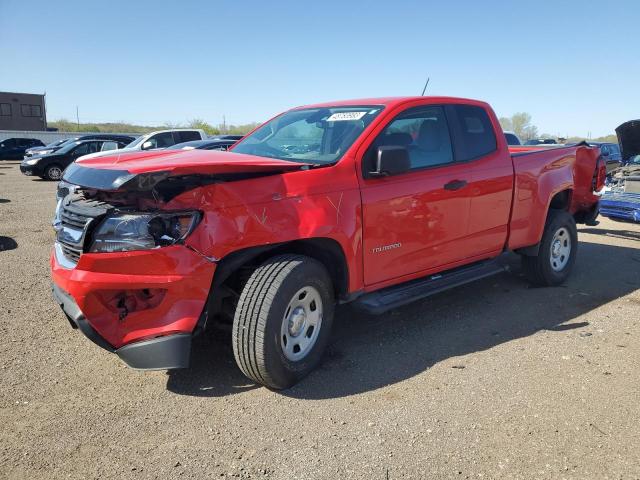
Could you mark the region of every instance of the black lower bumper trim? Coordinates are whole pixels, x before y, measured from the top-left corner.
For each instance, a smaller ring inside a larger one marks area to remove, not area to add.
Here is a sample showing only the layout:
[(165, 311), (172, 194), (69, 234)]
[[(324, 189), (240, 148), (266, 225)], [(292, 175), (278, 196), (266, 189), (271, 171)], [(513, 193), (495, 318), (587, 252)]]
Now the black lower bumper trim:
[(169, 335), (148, 340), (132, 343), (116, 349), (102, 337), (98, 333), (89, 323), (72, 296), (54, 284), (53, 289), (53, 295), (57, 302), (62, 308), (74, 328), (78, 328), (87, 338), (102, 348), (110, 352), (115, 353), (131, 368), (145, 370), (161, 370), (181, 368), (187, 368), (189, 364), (192, 334), (187, 333)]
[(54, 284), (52, 289), (54, 298), (61, 307), (72, 325), (79, 329), (87, 338), (100, 347), (110, 352), (115, 352), (115, 348), (102, 337), (98, 333), (88, 322), (72, 296)]
[(129, 344), (119, 348), (115, 352), (126, 364), (132, 368), (146, 370), (161, 370), (183, 368), (187, 368), (189, 364), (192, 334), (184, 333), (186, 334), (174, 334)]

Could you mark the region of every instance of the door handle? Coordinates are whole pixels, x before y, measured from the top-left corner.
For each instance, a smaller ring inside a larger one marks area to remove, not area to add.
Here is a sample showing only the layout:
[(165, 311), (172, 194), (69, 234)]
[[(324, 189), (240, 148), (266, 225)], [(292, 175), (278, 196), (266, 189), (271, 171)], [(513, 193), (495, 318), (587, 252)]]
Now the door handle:
[(453, 191), (458, 190), (466, 186), (468, 181), (464, 180), (454, 180), (444, 185), (444, 189), (447, 190)]

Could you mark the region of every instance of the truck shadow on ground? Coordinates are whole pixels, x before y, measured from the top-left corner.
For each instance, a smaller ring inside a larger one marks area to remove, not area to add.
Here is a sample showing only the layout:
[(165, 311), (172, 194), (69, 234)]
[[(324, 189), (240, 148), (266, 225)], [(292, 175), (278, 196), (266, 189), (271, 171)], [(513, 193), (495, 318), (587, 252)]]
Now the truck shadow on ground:
[[(360, 313), (349, 305), (338, 309), (331, 341), (320, 367), (298, 385), (281, 393), (287, 396), (304, 399), (322, 399), (342, 397), (374, 390), (415, 376), (444, 361), (487, 350), (504, 343), (546, 331), (554, 335), (581, 335), (581, 340), (588, 341), (589, 323), (572, 321), (583, 314), (640, 288), (640, 267), (637, 263), (638, 249), (581, 242), (575, 268), (567, 284), (557, 288), (531, 288), (521, 274), (518, 256), (512, 255), (509, 260), (512, 272), (476, 282), (426, 299), (377, 317)], [(178, 394), (200, 396), (221, 396), (258, 388), (244, 377), (235, 364), (229, 339), (205, 336), (195, 342), (191, 369), (169, 372), (167, 389)], [(468, 358), (459, 358), (450, 366), (463, 373)]]

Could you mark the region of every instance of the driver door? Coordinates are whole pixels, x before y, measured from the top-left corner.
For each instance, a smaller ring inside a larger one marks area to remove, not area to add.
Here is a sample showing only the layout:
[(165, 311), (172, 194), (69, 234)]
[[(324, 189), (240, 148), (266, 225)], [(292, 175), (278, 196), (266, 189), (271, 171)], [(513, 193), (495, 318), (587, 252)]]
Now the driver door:
[[(469, 254), (469, 245), (465, 245), (470, 205), (470, 192), (466, 185), (472, 180), (468, 165), (456, 163), (454, 159), (451, 138), (444, 109), (440, 106), (426, 105), (406, 109), (389, 122), (367, 150), (363, 158), (363, 176), (361, 190), (363, 209), (364, 278), (367, 286), (388, 282), (402, 277), (437, 268), (466, 258)], [(379, 146), (403, 145), (408, 149), (411, 164), (410, 171), (393, 176), (367, 178), (366, 172), (372, 170), (371, 164)]]

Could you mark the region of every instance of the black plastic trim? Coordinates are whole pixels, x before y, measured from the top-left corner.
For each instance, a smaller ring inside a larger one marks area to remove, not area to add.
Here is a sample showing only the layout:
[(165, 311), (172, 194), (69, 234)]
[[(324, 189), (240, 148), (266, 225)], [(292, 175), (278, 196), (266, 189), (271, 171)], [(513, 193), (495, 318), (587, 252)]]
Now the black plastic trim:
[(52, 291), (54, 298), (60, 306), (73, 326), (81, 331), (87, 338), (100, 347), (112, 353), (115, 351), (114, 347), (110, 344), (102, 337), (98, 333), (88, 322), (77, 304), (71, 295), (66, 292), (53, 283)]
[(500, 262), (501, 256), (494, 259), (486, 260), (429, 276), (425, 278), (414, 280), (363, 295), (354, 302), (354, 306), (368, 313), (377, 315), (412, 302), (476, 280), (506, 271), (508, 267)]
[(182, 334), (175, 334), (129, 344), (119, 348), (115, 352), (129, 367), (142, 370), (162, 370), (182, 368), (189, 368), (192, 335), (187, 333)]

